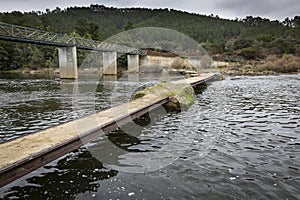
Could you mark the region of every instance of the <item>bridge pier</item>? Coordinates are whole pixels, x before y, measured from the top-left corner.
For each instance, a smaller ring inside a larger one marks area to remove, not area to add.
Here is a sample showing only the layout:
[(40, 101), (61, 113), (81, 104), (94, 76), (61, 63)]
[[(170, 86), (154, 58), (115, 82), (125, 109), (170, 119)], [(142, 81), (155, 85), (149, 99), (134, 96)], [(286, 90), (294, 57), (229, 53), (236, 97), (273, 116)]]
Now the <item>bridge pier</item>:
[(117, 52), (103, 52), (103, 74), (106, 75), (117, 75)]
[(59, 47), (58, 50), (59, 65), (60, 73), (60, 78), (65, 79), (74, 79), (78, 78), (77, 65), (77, 58), (76, 47)]
[(128, 63), (128, 72), (135, 73), (139, 73), (140, 69), (139, 71), (139, 55), (127, 55)]

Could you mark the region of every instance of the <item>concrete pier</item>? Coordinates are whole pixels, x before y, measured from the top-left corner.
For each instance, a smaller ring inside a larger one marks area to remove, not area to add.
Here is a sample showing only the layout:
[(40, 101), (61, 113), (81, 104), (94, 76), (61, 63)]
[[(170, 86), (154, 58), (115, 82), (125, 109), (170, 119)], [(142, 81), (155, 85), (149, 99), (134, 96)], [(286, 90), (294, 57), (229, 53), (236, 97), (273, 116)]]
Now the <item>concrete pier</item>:
[(128, 61), (128, 72), (133, 73), (139, 73), (139, 55), (127, 55)]
[(117, 53), (115, 52), (103, 52), (103, 74), (106, 75), (117, 75)]
[(77, 65), (77, 58), (76, 47), (59, 47), (58, 50), (59, 65), (60, 73), (60, 78), (65, 79), (74, 79), (78, 78)]
[[(5, 185), (48, 163), (78, 148), (89, 141), (117, 128), (119, 126), (127, 123), (138, 117), (151, 111), (169, 102), (171, 98), (167, 95), (168, 91), (159, 91), (159, 94), (150, 94), (124, 104), (90, 115), (56, 126), (22, 137), (0, 144), (0, 187)], [(217, 75), (212, 73), (210, 74), (204, 74), (200, 76), (182, 80), (171, 82), (171, 84), (189, 84), (194, 87), (198, 85), (215, 79)]]

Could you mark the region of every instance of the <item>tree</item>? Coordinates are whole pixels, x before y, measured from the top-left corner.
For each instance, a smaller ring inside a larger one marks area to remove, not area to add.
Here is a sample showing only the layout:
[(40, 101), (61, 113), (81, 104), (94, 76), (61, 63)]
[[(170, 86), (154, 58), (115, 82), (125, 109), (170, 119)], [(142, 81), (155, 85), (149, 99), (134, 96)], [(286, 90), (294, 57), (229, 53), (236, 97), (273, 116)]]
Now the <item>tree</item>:
[(300, 16), (295, 16), (293, 20), (292, 21), (292, 25), (295, 27), (300, 27)]
[(3, 48), (5, 47), (0, 46), (0, 70), (6, 70), (9, 65), (9, 56), (8, 52)]
[(269, 47), (271, 51), (270, 53), (279, 54), (291, 54), (295, 53), (295, 45), (290, 41), (286, 39), (282, 38), (276, 38), (275, 40), (270, 43), (268, 47)]
[(293, 23), (292, 25), (292, 19), (291, 21), (288, 17), (286, 18), (285, 19), (282, 23), (284, 26), (288, 27), (292, 27)]
[(39, 67), (41, 67), (45, 64), (44, 61), (45, 63), (44, 55), (38, 47), (34, 45), (31, 45), (30, 52), (30, 57), (29, 57), (30, 59), (28, 64), (31, 69), (35, 70)]
[(134, 29), (134, 25), (131, 21), (127, 21), (127, 22), (124, 26), (124, 30), (126, 31), (132, 29)]
[(59, 7), (57, 7), (51, 12), (56, 13), (62, 12), (61, 11), (61, 9)]
[(233, 45), (233, 46), (235, 50), (251, 47), (255, 42), (256, 41), (252, 38), (238, 38), (240, 39), (236, 39)]
[(101, 40), (101, 36), (99, 31), (99, 27), (96, 23), (92, 22), (88, 22), (86, 19), (82, 19), (78, 21), (77, 22), (74, 27), (76, 33), (80, 35), (82, 37), (89, 39), (97, 40)]
[(242, 20), (243, 22), (246, 26), (259, 27), (261, 24), (263, 20), (262, 18), (258, 17), (247, 16), (246, 18)]
[[(89, 7), (72, 7), (62, 10), (58, 7), (52, 11), (46, 8), (46, 13), (32, 12), (28, 12), (24, 13), (16, 11), (12, 12), (0, 13), (0, 21), (2, 22), (35, 28), (84, 38), (96, 40), (102, 40), (125, 30), (129, 30), (138, 27), (162, 27), (176, 30), (184, 34), (189, 36), (199, 43), (203, 44), (211, 54), (227, 53), (229, 54), (240, 53), (247, 56), (246, 53), (254, 55), (252, 49), (260, 51), (258, 56), (265, 52), (278, 54), (287, 53), (293, 53), (299, 55), (300, 49), (300, 15), (293, 18), (287, 18), (281, 23), (258, 17), (249, 16), (244, 19), (229, 20), (219, 18), (215, 15), (207, 16), (174, 10), (162, 9), (131, 8), (121, 9), (106, 7), (102, 5), (92, 5)], [(24, 44), (8, 42), (0, 42), (0, 63), (1, 69), (12, 69), (23, 66), (27, 67), (33, 64), (29, 62), (32, 55), (28, 53), (36, 51), (42, 60), (38, 60), (38, 57), (33, 57), (30, 62), (39, 63), (43, 66), (55, 66), (57, 63), (57, 52), (55, 48), (44, 46), (35, 46), (31, 52), (28, 44)], [(167, 42), (159, 44), (165, 49), (169, 47), (185, 49), (188, 43), (182, 41), (181, 44), (175, 43), (169, 43), (167, 39), (161, 38)], [(153, 32), (140, 37), (147, 41), (152, 41), (153, 37), (157, 37)], [(129, 45), (137, 38), (127, 37), (124, 40), (124, 45)], [(84, 55), (86, 51), (80, 52), (78, 56)]]
[(250, 47), (246, 47), (248, 48), (244, 48), (238, 51), (238, 55), (239, 55), (245, 58), (246, 59), (250, 60), (260, 58), (264, 57), (263, 56), (263, 55), (259, 49), (258, 48)]
[(258, 36), (257, 34), (256, 40), (263, 43), (268, 43), (272, 41), (273, 39), (272, 40), (272, 35), (268, 34), (259, 34)]

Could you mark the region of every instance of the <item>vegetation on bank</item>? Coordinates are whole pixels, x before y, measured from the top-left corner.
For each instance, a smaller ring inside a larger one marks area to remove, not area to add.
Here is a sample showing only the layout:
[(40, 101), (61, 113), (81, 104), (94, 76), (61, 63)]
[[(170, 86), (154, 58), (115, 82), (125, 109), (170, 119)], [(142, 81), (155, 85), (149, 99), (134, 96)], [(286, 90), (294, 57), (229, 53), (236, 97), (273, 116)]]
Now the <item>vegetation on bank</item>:
[(267, 75), (271, 74), (290, 73), (300, 73), (300, 57), (290, 54), (285, 54), (281, 56), (272, 55), (268, 55), (266, 59), (265, 60), (257, 61), (236, 62), (226, 63), (226, 65), (221, 66), (223, 65), (218, 66), (219, 70), (224, 74), (231, 75)]
[(273, 71), (277, 73), (285, 73), (300, 72), (300, 57), (298, 57), (291, 55), (285, 54), (280, 58), (278, 58), (278, 57), (274, 55), (270, 55), (266, 58), (265, 63), (257, 65), (258, 70), (261, 71)]
[[(286, 69), (275, 69), (275, 66), (271, 69), (277, 72), (282, 71), (293, 71), (288, 69), (298, 70), (294, 65), (286, 62), (294, 62), (294, 59), (286, 59), (285, 54), (300, 57), (300, 16), (296, 16), (292, 19), (287, 18), (282, 22), (250, 16), (243, 19), (237, 19), (233, 20), (223, 19), (213, 15), (208, 16), (179, 11), (171, 9), (122, 8), (109, 8), (102, 5), (92, 5), (88, 7), (75, 7), (64, 9), (57, 8), (53, 10), (46, 9), (46, 12), (39, 11), (35, 11), (23, 13), (15, 11), (8, 13), (0, 13), (0, 21), (6, 23), (14, 24), (49, 31), (67, 34), (79, 37), (97, 40), (101, 41), (117, 33), (137, 27), (151, 27), (151, 26), (168, 28), (176, 30), (189, 36), (202, 45), (214, 59), (224, 61), (244, 63), (250, 62), (261, 63), (266, 59), (266, 62), (261, 64), (260, 69), (264, 69), (268, 70), (268, 67), (278, 64), (285, 67)], [(38, 68), (50, 68), (55, 69), (58, 65), (58, 60), (57, 49), (54, 47), (42, 46), (0, 41), (0, 70), (13, 70), (21, 68), (37, 69)], [(79, 66), (89, 52), (88, 51), (78, 50), (78, 60)], [(273, 58), (284, 59), (280, 61)], [(271, 55), (275, 55), (272, 59)]]

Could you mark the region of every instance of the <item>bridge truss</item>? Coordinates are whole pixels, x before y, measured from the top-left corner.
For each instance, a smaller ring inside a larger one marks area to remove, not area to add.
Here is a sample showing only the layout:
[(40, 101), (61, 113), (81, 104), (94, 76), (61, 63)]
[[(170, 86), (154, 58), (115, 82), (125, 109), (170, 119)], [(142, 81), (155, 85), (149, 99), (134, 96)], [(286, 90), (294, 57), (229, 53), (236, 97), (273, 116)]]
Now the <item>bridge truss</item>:
[(0, 22), (0, 39), (3, 40), (20, 42), (27, 43), (46, 45), (51, 46), (64, 47), (68, 47), (75, 46), (79, 49), (91, 50), (102, 51), (110, 51), (119, 53), (141, 55), (146, 55), (146, 51), (144, 50), (113, 44), (92, 40), (75, 37), (70, 36), (66, 34), (55, 33), (21, 26)]

